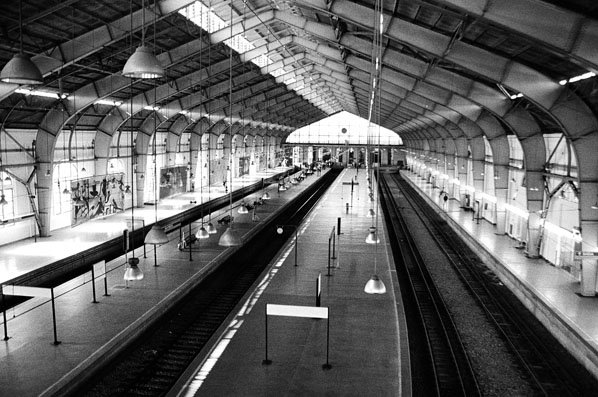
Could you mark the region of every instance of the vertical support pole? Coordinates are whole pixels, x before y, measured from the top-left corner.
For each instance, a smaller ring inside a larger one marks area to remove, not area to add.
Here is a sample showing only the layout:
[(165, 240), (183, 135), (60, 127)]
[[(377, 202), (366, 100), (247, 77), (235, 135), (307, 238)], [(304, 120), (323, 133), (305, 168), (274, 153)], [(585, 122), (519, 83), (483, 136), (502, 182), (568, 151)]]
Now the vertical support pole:
[(157, 260), (157, 246), (158, 245), (154, 244), (154, 267), (158, 267)]
[(110, 294), (108, 292), (108, 285), (107, 276), (105, 272), (104, 274), (104, 289), (105, 291), (104, 296), (110, 296)]
[(191, 245), (192, 237), (192, 222), (189, 222), (189, 242), (190, 240), (189, 247), (189, 261), (192, 261), (192, 249)]
[(316, 281), (316, 307), (320, 307), (321, 305), (321, 273), (320, 273), (317, 278)]
[(295, 226), (295, 246), (294, 259), (295, 261), (294, 266), (297, 267), (298, 263), (297, 264), (298, 248), (298, 226)]
[(57, 340), (57, 326), (56, 322), (55, 305), (54, 289), (52, 287), (51, 290), (51, 300), (52, 312), (53, 324), (54, 340), (53, 344), (58, 346), (61, 342)]
[(331, 276), (330, 272), (331, 262), (331, 241), (332, 237), (333, 236), (329, 237), (328, 248), (328, 257), (327, 272), (327, 276), (329, 277)]
[(332, 245), (332, 255), (331, 259), (336, 259), (336, 234), (333, 228)]
[(92, 278), (91, 282), (92, 286), (93, 299), (92, 303), (98, 303), (97, 298), (96, 300), (96, 296), (95, 277), (95, 272), (94, 267), (92, 264), (91, 272)]
[[(143, 245), (144, 258), (147, 258), (146, 247), (145, 242)], [(145, 229), (145, 220), (143, 220), (142, 227), (143, 232)]]
[(7, 324), (6, 311), (5, 296), (3, 292), (3, 286), (0, 286), (0, 289), (2, 289), (2, 301), (3, 311), (4, 331), (4, 339), (2, 340), (6, 341), (9, 339), (10, 339), (7, 333)]
[(329, 363), (329, 349), (330, 329), (330, 314), (328, 310), (327, 325), (327, 337), (326, 356), (326, 363), (322, 365), (323, 370), (327, 370), (331, 369), (331, 365)]
[(265, 317), (265, 358), (262, 362), (262, 365), (269, 365), (273, 362), (272, 361), (268, 359), (268, 322), (267, 307), (267, 303), (265, 306), (265, 313), (264, 311)]

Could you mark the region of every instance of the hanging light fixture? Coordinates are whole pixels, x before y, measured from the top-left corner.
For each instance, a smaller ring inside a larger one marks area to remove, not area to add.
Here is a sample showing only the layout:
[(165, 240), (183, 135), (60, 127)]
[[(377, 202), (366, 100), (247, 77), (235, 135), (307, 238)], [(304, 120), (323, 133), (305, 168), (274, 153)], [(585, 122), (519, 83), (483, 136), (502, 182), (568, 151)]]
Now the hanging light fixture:
[[(165, 73), (164, 69), (150, 48), (145, 45), (145, 1), (143, 1), (142, 8), (142, 35), (141, 44), (130, 57), (125, 64), (122, 73), (124, 77), (143, 79), (154, 79), (163, 77)], [(131, 11), (131, 21), (133, 16)], [(155, 33), (155, 25), (154, 27), (154, 35)]]
[(5, 196), (2, 192), (2, 194), (0, 194), (0, 205), (2, 205), (3, 206), (8, 204), (7, 199), (6, 201)]
[(138, 266), (139, 262), (139, 258), (135, 257), (132, 257), (127, 260), (128, 266), (125, 271), (123, 279), (127, 281), (136, 281), (141, 280), (145, 277), (142, 271)]
[(268, 192), (264, 192), (261, 197), (263, 201), (264, 200), (270, 200), (271, 198), (269, 193)]
[(37, 85), (43, 83), (43, 77), (38, 67), (33, 62), (28, 55), (24, 54), (23, 49), (22, 15), (22, 1), (19, 1), (19, 53), (15, 54), (11, 60), (6, 64), (0, 73), (0, 81), (6, 83), (10, 83), (22, 85)]
[[(233, 188), (232, 184), (233, 180), (233, 174), (232, 167), (229, 166), (230, 178), (229, 198), (230, 224), (226, 231), (222, 234), (219, 240), (219, 245), (228, 247), (233, 246), (238, 246), (242, 245), (242, 240), (238, 234), (233, 228), (232, 205)], [(229, 165), (231, 164), (232, 156), (232, 130), (233, 126), (232, 105), (232, 86), (233, 82), (232, 75), (233, 51), (232, 47), (229, 45), (229, 138), (230, 142), (229, 149)], [(230, 38), (232, 41), (233, 33), (233, 8), (231, 3), (230, 6), (230, 19), (229, 23), (230, 29)]]
[(368, 235), (365, 240), (366, 243), (371, 244), (378, 244), (380, 241), (378, 236), (377, 235), (376, 231), (376, 227), (372, 226), (369, 228), (369, 232)]
[(246, 205), (243, 202), (238, 208), (238, 213), (241, 214), (247, 214), (249, 212)]
[(216, 228), (210, 220), (207, 225), (206, 230), (207, 230), (209, 234), (215, 234), (217, 233), (217, 229)]

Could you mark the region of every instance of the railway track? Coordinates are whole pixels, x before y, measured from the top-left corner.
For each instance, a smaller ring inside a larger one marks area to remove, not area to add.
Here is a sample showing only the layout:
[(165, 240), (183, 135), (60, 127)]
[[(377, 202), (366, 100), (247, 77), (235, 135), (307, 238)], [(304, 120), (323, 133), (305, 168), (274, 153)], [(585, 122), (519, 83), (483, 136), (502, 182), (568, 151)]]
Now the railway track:
[[(394, 174), (390, 178), (410, 204), (414, 212), (418, 216), (447, 258), (451, 266), (458, 275), (464, 286), (483, 310), (488, 320), (495, 328), (506, 343), (511, 353), (527, 376), (531, 387), (538, 395), (555, 396), (569, 396), (594, 395), (598, 389), (596, 381), (552, 336), (483, 263), (475, 253), (454, 233), (450, 227), (400, 175)], [(386, 187), (390, 184), (384, 178)]]
[(83, 382), (71, 395), (76, 396), (160, 396), (166, 394), (248, 290), (284, 243), (284, 239), (271, 239), (275, 232), (275, 225), (279, 223), (289, 223), (298, 224), (305, 217), (340, 171), (333, 169), (311, 188), (296, 198), (287, 210), (280, 214), (227, 260), (213, 273), (171, 310), (155, 321), (155, 325), (145, 332), (114, 360), (105, 366), (103, 370)]
[(428, 271), (425, 264), (400, 212), (391, 190), (385, 179), (381, 179), (380, 191), (398, 276), (408, 321), (408, 327), (413, 394), (431, 396), (471, 396), (480, 395), (480, 391), (467, 355), (459, 334), (447, 308)]

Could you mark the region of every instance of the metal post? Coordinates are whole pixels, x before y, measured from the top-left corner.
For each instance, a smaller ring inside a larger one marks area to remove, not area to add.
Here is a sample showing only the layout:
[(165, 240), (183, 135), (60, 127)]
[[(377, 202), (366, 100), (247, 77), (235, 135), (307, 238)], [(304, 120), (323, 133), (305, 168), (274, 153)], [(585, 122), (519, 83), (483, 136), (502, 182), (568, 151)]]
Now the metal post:
[(332, 236), (329, 237), (328, 250), (328, 266), (327, 264), (328, 271), (327, 276), (329, 277), (331, 276), (330, 272), (331, 258), (331, 242)]
[(52, 312), (53, 324), (54, 336), (54, 340), (53, 344), (56, 345), (60, 344), (61, 342), (57, 340), (57, 327), (56, 323), (55, 306), (54, 290), (55, 289), (51, 288), (51, 298)]
[(331, 259), (336, 259), (336, 235), (333, 229), (332, 244), (332, 255)]
[(269, 365), (273, 362), (272, 361), (268, 359), (268, 322), (267, 307), (267, 303), (265, 306), (265, 354), (265, 358), (262, 362), (262, 365)]
[(158, 267), (157, 260), (157, 246), (158, 245), (154, 244), (154, 267)]
[(190, 240), (189, 247), (189, 261), (192, 261), (192, 250), (191, 243), (192, 239), (191, 235), (192, 231), (192, 224), (193, 223), (189, 222), (189, 242)]
[(294, 252), (295, 259), (294, 257), (295, 261), (294, 266), (297, 267), (298, 263), (297, 264), (298, 246), (298, 226), (295, 226), (295, 254)]
[(104, 272), (104, 287), (105, 291), (104, 296), (110, 296), (110, 294), (108, 294), (108, 284), (106, 272)]
[(91, 284), (92, 282), (92, 287), (93, 299), (92, 303), (98, 303), (97, 299), (96, 298), (95, 278), (95, 276), (94, 265), (93, 267), (93, 264), (91, 270), (92, 279)]
[(329, 347), (330, 323), (330, 314), (328, 311), (327, 324), (327, 339), (326, 358), (326, 363), (322, 365), (323, 370), (327, 370), (331, 369), (331, 365), (329, 363)]
[[(7, 324), (6, 311), (5, 296), (3, 293), (3, 289), (2, 291), (2, 302), (3, 310), (4, 330), (4, 335), (5, 335), (3, 340), (6, 341), (9, 339), (10, 339), (7, 333)], [(3, 286), (0, 286), (0, 288), (4, 289), (3, 288)]]

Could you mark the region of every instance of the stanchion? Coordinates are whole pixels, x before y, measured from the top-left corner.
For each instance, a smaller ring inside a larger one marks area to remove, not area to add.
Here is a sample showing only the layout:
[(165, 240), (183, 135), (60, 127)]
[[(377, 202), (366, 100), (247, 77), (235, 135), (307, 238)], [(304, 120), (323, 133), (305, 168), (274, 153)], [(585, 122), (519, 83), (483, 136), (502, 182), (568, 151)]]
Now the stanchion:
[(56, 322), (55, 305), (54, 289), (52, 288), (50, 289), (51, 293), (51, 298), (52, 314), (53, 322), (54, 340), (53, 344), (58, 346), (61, 342), (57, 340), (57, 326)]
[(0, 286), (1, 289), (2, 287), (2, 304), (3, 308), (4, 334), (4, 339), (2, 340), (6, 341), (10, 339), (7, 333), (7, 324), (6, 311), (5, 296), (3, 290), (3, 286)]
[(95, 278), (95, 274), (94, 267), (92, 264), (91, 272), (92, 278), (91, 282), (92, 286), (93, 299), (92, 303), (98, 303), (97, 298), (96, 300), (96, 295)]

